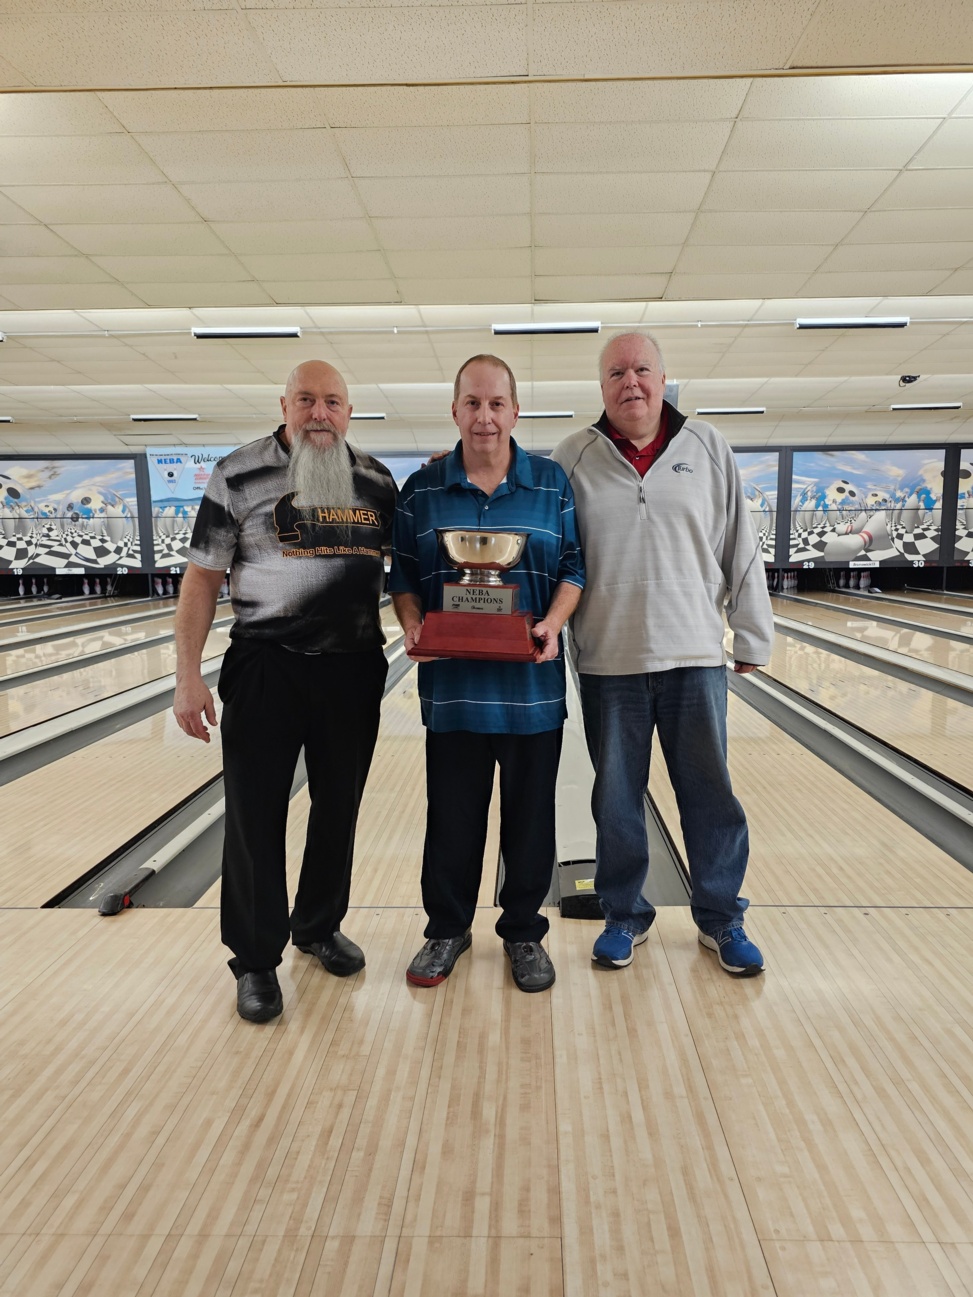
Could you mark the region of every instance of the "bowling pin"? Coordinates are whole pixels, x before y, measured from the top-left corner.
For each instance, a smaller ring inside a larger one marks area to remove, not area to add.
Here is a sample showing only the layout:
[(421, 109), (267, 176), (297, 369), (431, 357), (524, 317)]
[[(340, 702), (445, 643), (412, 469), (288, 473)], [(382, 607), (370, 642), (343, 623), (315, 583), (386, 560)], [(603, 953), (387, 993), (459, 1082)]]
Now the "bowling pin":
[(859, 534), (867, 522), (868, 516), (863, 510), (854, 521), (839, 529), (839, 534)]
[(838, 582), (839, 588), (846, 588), (848, 583), (846, 570), (842, 569), (839, 574)]
[(923, 512), (917, 496), (914, 492), (909, 497), (902, 509), (900, 516), (900, 523), (908, 533), (913, 533)]
[(36, 578), (32, 576), (31, 583), (31, 594), (36, 597), (38, 593)]
[(97, 596), (101, 596), (102, 592), (100, 577), (96, 577), (94, 584), (94, 594)]
[(823, 556), (827, 561), (839, 561), (853, 559), (863, 552), (865, 548), (865, 544), (861, 536), (856, 534), (844, 536), (831, 535), (826, 538)]
[(173, 580), (171, 575), (166, 578), (165, 591), (167, 596), (171, 597), (174, 592)]
[(90, 588), (88, 578), (86, 574), (83, 579), (82, 590), (84, 595), (90, 595)]
[(156, 596), (161, 598), (164, 592), (162, 579), (159, 575), (154, 578), (154, 588)]
[(45, 597), (49, 595), (48, 583), (48, 579), (45, 577), (43, 581), (43, 590), (42, 592)]
[(891, 544), (888, 532), (887, 521), (884, 512), (879, 512), (868, 518), (866, 525), (859, 530), (859, 535), (863, 541), (865, 550), (888, 548)]
[(19, 581), (18, 592), (20, 597), (25, 595), (25, 588), (23, 579), (22, 577)]

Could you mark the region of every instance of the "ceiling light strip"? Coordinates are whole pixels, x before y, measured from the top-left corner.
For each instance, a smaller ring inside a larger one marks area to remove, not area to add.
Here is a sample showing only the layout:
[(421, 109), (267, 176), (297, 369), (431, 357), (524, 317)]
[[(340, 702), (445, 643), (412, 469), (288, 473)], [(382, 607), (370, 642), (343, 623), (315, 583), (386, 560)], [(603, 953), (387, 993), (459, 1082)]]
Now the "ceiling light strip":
[(529, 322), (502, 324), (495, 323), (491, 326), (493, 335), (548, 335), (571, 334), (598, 334), (601, 330), (601, 321), (582, 321), (580, 322), (565, 322), (545, 323)]
[(570, 419), (575, 417), (574, 411), (527, 411), (521, 410), (519, 413), (519, 419)]
[(171, 414), (133, 414), (129, 416), (132, 423), (182, 422), (194, 422), (199, 420), (198, 414), (186, 413), (175, 413)]
[(695, 410), (695, 415), (700, 416), (759, 415), (766, 414), (766, 407), (700, 407)]
[(190, 332), (195, 340), (220, 340), (301, 338), (302, 334), (301, 325), (269, 326), (264, 327), (248, 326), (193, 327)]
[(875, 317), (798, 318), (795, 322), (795, 327), (800, 330), (886, 329), (907, 327), (910, 323), (910, 317), (906, 316)]
[(929, 402), (925, 403), (903, 403), (893, 404), (889, 407), (891, 411), (925, 411), (948, 410), (958, 410), (963, 408), (962, 402)]

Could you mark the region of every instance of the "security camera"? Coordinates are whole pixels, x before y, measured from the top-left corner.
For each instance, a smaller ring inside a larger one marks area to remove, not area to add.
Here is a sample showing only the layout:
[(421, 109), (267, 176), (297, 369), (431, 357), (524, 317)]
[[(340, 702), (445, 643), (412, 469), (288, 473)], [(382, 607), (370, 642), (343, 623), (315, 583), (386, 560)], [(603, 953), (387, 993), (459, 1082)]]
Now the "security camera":
[(921, 376), (919, 375), (901, 375), (899, 379), (899, 386), (904, 387), (912, 384), (918, 381)]

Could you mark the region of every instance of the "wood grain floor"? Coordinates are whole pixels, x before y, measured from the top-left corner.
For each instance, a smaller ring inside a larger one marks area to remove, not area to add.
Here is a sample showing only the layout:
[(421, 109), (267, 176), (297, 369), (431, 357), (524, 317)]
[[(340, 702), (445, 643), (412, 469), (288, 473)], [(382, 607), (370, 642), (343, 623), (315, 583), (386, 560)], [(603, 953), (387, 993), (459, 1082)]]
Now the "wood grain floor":
[[(472, 948), (441, 988), (410, 988), (403, 971), (422, 938), (419, 877), (423, 824), (423, 741), (412, 674), (391, 691), (361, 816), (351, 911), (344, 926), (366, 949), (367, 969), (342, 980), (290, 947), (280, 970), (285, 1012), (260, 1028), (238, 1019), (211, 889), (194, 910), (134, 910), (106, 919), (87, 911), (39, 911), (25, 891), (0, 897), (0, 1297), (742, 1297), (958, 1297), (973, 1290), (973, 877), (731, 696), (731, 760), (753, 839), (748, 928), (766, 954), (765, 976), (734, 982), (700, 946), (687, 908), (664, 908), (630, 968), (611, 973), (591, 965), (590, 946), (601, 925), (552, 917), (548, 943), (559, 977), (550, 994), (520, 994), (493, 929), (492, 870), (498, 845), (495, 807)], [(296, 797), (288, 829), (292, 879), (303, 838), (307, 799)], [(36, 826), (35, 886), (45, 867), (60, 815)], [(652, 791), (670, 799), (656, 761)], [(183, 759), (208, 750), (182, 743)]]

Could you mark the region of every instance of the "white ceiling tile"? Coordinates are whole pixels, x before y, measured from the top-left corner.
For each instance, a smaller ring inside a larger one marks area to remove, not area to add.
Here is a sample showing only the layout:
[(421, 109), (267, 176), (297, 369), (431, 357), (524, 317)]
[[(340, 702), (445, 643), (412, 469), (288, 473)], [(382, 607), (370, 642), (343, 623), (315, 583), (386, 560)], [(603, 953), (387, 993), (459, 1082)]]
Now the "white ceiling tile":
[(537, 215), (534, 224), (535, 242), (539, 245), (566, 247), (574, 246), (629, 247), (650, 244), (669, 246), (682, 243), (689, 231), (693, 220), (692, 213), (662, 213), (645, 215)]
[(767, 297), (789, 296), (799, 291), (806, 278), (804, 272), (796, 274), (675, 274), (671, 276), (667, 292), (667, 298), (726, 298), (739, 297), (756, 292)]
[[(191, 222), (200, 219), (197, 214), (176, 189), (159, 176), (158, 183), (126, 183), (114, 185), (83, 184), (67, 185), (58, 184), (10, 187), (6, 191), (11, 200), (21, 205), (42, 221), (52, 224), (92, 223), (103, 224), (107, 216), (116, 222)], [(5, 219), (1, 210), (0, 219)]]
[[(481, 127), (456, 126), (348, 129), (333, 132), (352, 176), (464, 175), (469, 176), (524, 173), (529, 170), (529, 132), (525, 125), (494, 125)], [(476, 200), (471, 193), (471, 205)]]
[(933, 119), (896, 119), (892, 128), (883, 120), (811, 120), (739, 121), (733, 129), (719, 165), (725, 170), (812, 169), (885, 169), (905, 166), (938, 125)]
[(514, 175), (470, 176), (405, 176), (372, 178), (362, 177), (357, 180), (357, 189), (368, 213), (374, 217), (452, 217), (467, 216), (475, 197), (475, 208), (478, 216), (525, 214), (530, 210), (530, 177), (525, 174)]
[(145, 300), (120, 284), (108, 283), (80, 284), (52, 283), (50, 284), (26, 285), (2, 288), (3, 295), (18, 307), (27, 310), (50, 310), (69, 309), (82, 310), (145, 305)]
[(794, 246), (772, 245), (753, 246), (737, 244), (724, 246), (714, 245), (692, 245), (686, 244), (678, 263), (678, 274), (730, 274), (739, 275), (745, 272), (786, 273), (810, 272), (818, 267), (831, 250), (832, 245), (798, 245)]
[(122, 134), (100, 136), (18, 137), (0, 136), (0, 175), (6, 188), (13, 186), (52, 183), (81, 185), (119, 182), (127, 184), (158, 181), (164, 178), (132, 137)]
[(917, 293), (930, 292), (944, 279), (944, 271), (937, 270), (906, 270), (863, 272), (818, 273), (806, 281), (804, 291), (810, 296), (844, 294), (851, 296), (873, 293)]
[[(114, 276), (127, 282), (138, 281), (144, 283), (194, 283), (198, 285), (246, 280), (250, 277), (237, 258), (228, 255), (220, 256), (108, 256), (92, 257), (95, 263)], [(202, 301), (193, 304), (206, 305)]]
[(712, 175), (710, 171), (691, 172), (676, 171), (669, 173), (636, 173), (536, 174), (534, 178), (534, 211), (555, 215), (565, 214), (673, 212), (695, 212), (707, 190)]
[(791, 245), (810, 244), (824, 245), (836, 243), (849, 232), (860, 218), (861, 213), (824, 211), (798, 212), (749, 212), (706, 212), (698, 214), (688, 238), (689, 244)]
[(663, 246), (613, 247), (536, 248), (534, 256), (535, 274), (541, 276), (620, 276), (666, 274), (672, 270), (682, 249), (680, 245)]
[(610, 123), (585, 123), (537, 124), (534, 129), (534, 166), (539, 173), (634, 172), (669, 174), (674, 171), (711, 171), (719, 161), (731, 129), (731, 123), (723, 121), (666, 123), (664, 147), (659, 135), (652, 131), (627, 132)]
[(110, 275), (86, 258), (78, 255), (61, 257), (28, 256), (24, 257), (0, 257), (0, 285), (4, 286), (3, 291), (7, 291), (7, 286), (15, 284), (89, 284), (109, 281)]
[[(225, 222), (276, 221), (281, 219), (281, 194), (274, 184), (262, 182), (225, 182), (219, 183), (181, 184), (179, 189), (198, 214), (207, 220)], [(300, 215), (319, 219), (332, 218), (336, 219), (361, 217), (364, 213), (351, 182), (345, 178), (302, 182), (300, 189)]]
[(909, 170), (902, 172), (880, 196), (874, 205), (877, 210), (890, 209), (911, 209), (959, 207), (973, 209), (973, 167), (966, 168)]
[(527, 247), (530, 243), (530, 225), (527, 216), (489, 217), (472, 216), (436, 219), (376, 219), (373, 224), (381, 245), (386, 249), (400, 251), (442, 251), (483, 250), (510, 247)]
[(31, 225), (22, 224), (0, 225), (0, 260), (6, 257), (71, 256), (77, 249), (45, 227), (35, 223)]
[(485, 303), (500, 300), (521, 301), (530, 296), (530, 277), (519, 278), (455, 279), (400, 279), (398, 283), (403, 300), (415, 303)]
[(123, 127), (94, 94), (37, 93), (33, 94), (0, 94), (0, 134), (8, 136), (47, 136), (92, 135), (122, 131)]
[(272, 83), (281, 78), (248, 21), (237, 10), (203, 12), (61, 13), (37, 16), (8, 15), (4, 20), (4, 55), (37, 86), (116, 87), (158, 86), (162, 68), (168, 85)]
[(973, 87), (973, 76), (967, 73), (945, 73), (794, 77), (755, 79), (752, 83), (740, 116), (773, 120), (784, 118), (891, 118), (947, 115)]
[(751, 82), (744, 79), (732, 80), (642, 82), (538, 83), (531, 88), (534, 122), (571, 123), (645, 123), (735, 119)]
[(213, 223), (210, 228), (223, 244), (236, 254), (304, 253), (365, 251), (376, 248), (376, 240), (370, 224), (365, 219), (331, 221), (288, 221), (232, 223)]
[(814, 0), (793, 0), (786, 7), (760, 0), (747, 5), (743, 22), (740, 7), (731, 0), (708, 0), (692, 3), (622, 3), (602, 0), (592, 3), (539, 3), (533, 13), (531, 71), (537, 76), (670, 76), (734, 72), (783, 67), (814, 7)]
[(272, 255), (242, 255), (240, 260), (250, 273), (259, 280), (272, 280), (278, 283), (289, 280), (298, 281), (310, 279), (325, 280), (332, 277), (343, 280), (362, 279), (384, 279), (389, 277), (388, 266), (383, 255), (376, 251), (335, 253), (323, 252), (295, 255), (286, 254)]
[(286, 130), (326, 126), (325, 91), (318, 87), (269, 87), (102, 92), (100, 98), (127, 130), (134, 133), (186, 131), (196, 133), (202, 128), (212, 131)]
[(927, 64), (973, 62), (973, 39), (966, 0), (924, 0), (920, 16), (903, 0), (857, 0), (853, 7), (844, 0), (822, 0), (793, 54), (792, 65), (797, 67), (888, 66), (913, 66)]
[(179, 183), (246, 182), (261, 181), (278, 183), (296, 180), (319, 181), (323, 178), (345, 176), (344, 167), (330, 132), (323, 129), (259, 131), (187, 131), (159, 134), (145, 133), (135, 138), (170, 179)]
[(355, 304), (371, 302), (394, 302), (400, 299), (393, 280), (371, 279), (337, 280), (300, 282), (288, 281), (264, 281), (263, 286), (275, 302), (283, 303), (308, 304), (335, 302)]
[(738, 171), (722, 169), (716, 172), (702, 204), (704, 210), (755, 212), (804, 212), (820, 210), (865, 211), (897, 175), (895, 170), (750, 170)]
[[(699, 321), (727, 321), (748, 320), (754, 316), (763, 304), (760, 299), (739, 299), (732, 302), (717, 300), (700, 301), (691, 303), (669, 301), (650, 304), (646, 309), (643, 321), (647, 327), (681, 324), (695, 324)], [(698, 334), (703, 341), (711, 333), (708, 329)], [(685, 336), (687, 330), (680, 330), (680, 335)]]
[(0, 59), (0, 83), (4, 88), (29, 87), (32, 83), (24, 74), (16, 69), (13, 64), (4, 59)]
[[(937, 286), (937, 293), (956, 293), (969, 294), (973, 293), (973, 268), (959, 270)], [(967, 351), (967, 356), (971, 354)]]
[(498, 250), (434, 251), (393, 251), (388, 253), (388, 260), (395, 277), (412, 280), (443, 277), (455, 275), (459, 278), (480, 279), (493, 275), (502, 278), (530, 276), (531, 258), (529, 249), (524, 247)]
[[(961, 243), (946, 243), (846, 244), (835, 249), (821, 267), (821, 271), (883, 271), (940, 269), (949, 270), (961, 268), (973, 257), (973, 242)], [(973, 221), (969, 230), (973, 236)]]
[(369, 128), (481, 125), (526, 123), (530, 121), (529, 87), (513, 85), (472, 85), (458, 86), (374, 86), (331, 87), (321, 91), (329, 124), (334, 127)]
[[(811, 301), (804, 297), (792, 297), (778, 294), (775, 299), (757, 303), (752, 318), (756, 320), (786, 321), (790, 325), (799, 317), (828, 317), (876, 314), (905, 314), (892, 308), (883, 311), (878, 309), (882, 299), (881, 295), (863, 296), (851, 299), (841, 295), (830, 298), (819, 298)], [(816, 334), (809, 334), (809, 342), (815, 338)]]
[(139, 224), (132, 223), (103, 225), (91, 224), (54, 226), (55, 231), (82, 253), (99, 255), (179, 255), (190, 256), (226, 253), (226, 248), (211, 230), (201, 220), (195, 223)]
[(875, 211), (866, 213), (846, 238), (847, 243), (948, 242), (962, 242), (970, 239), (971, 213), (961, 209), (902, 211)]
[(273, 59), (282, 80), (363, 83), (400, 80), (405, 68), (411, 81), (441, 80), (443, 71), (474, 52), (477, 79), (527, 75), (526, 11), (524, 6), (495, 4), (445, 7), (363, 8), (312, 10), (248, 10), (248, 22)]
[(658, 275), (535, 276), (534, 289), (536, 297), (541, 300), (556, 301), (599, 301), (608, 298), (644, 300), (660, 297), (665, 291), (669, 277), (663, 273)]
[(331, 306), (327, 307), (309, 307), (306, 312), (313, 324), (337, 333), (344, 329), (365, 328), (408, 328), (422, 326), (421, 312), (414, 306), (360, 307)]
[(11, 197), (7, 197), (0, 193), (0, 224), (5, 230), (14, 225), (22, 225), (37, 224), (36, 218), (20, 205)]
[(953, 119), (942, 123), (934, 136), (909, 163), (910, 169), (959, 167), (969, 167), (973, 154), (973, 117)]

